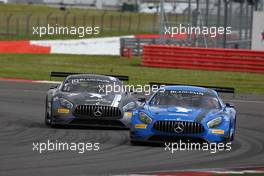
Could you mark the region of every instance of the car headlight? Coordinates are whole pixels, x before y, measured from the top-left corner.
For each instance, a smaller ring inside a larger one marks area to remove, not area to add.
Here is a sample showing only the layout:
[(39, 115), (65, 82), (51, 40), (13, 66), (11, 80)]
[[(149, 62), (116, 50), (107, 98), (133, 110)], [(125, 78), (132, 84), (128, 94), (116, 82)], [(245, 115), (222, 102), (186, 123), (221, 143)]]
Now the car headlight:
[(222, 120), (222, 117), (218, 117), (208, 122), (207, 125), (209, 128), (213, 128), (216, 127), (221, 124)]
[(136, 107), (136, 106), (135, 102), (131, 102), (127, 104), (123, 107), (123, 111), (127, 111), (132, 109)]
[(59, 101), (61, 106), (65, 108), (72, 109), (73, 108), (73, 104), (69, 101), (63, 98), (60, 98)]
[(142, 112), (139, 113), (139, 118), (143, 123), (147, 124), (151, 124), (152, 120), (151, 118), (144, 113)]

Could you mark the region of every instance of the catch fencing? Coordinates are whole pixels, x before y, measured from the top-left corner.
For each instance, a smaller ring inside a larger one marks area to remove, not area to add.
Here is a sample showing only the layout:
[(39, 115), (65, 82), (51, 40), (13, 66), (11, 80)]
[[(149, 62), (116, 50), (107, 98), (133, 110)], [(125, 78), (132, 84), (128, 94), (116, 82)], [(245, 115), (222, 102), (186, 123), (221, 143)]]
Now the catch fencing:
[[(36, 11), (32, 5), (32, 9), (27, 7), (23, 11), (21, 10), (13, 11), (8, 9), (4, 11), (0, 12), (0, 38), (15, 39), (34, 39), (38, 38), (32, 34), (32, 27), (37, 26), (47, 26), (48, 24), (52, 26), (56, 25), (61, 26), (73, 26), (77, 27), (82, 26), (100, 27), (100, 32), (103, 36), (114, 35), (142, 34), (143, 33), (158, 33), (160, 30), (160, 19), (158, 11), (159, 7), (159, 3), (155, 3), (152, 9), (158, 9), (150, 13), (126, 12), (106, 10), (93, 10), (89, 9), (73, 10), (69, 8), (61, 10), (55, 8), (51, 10), (44, 8)], [(210, 27), (214, 26), (217, 27), (224, 26), (224, 0), (199, 0), (199, 5), (193, 0), (189, 0), (175, 1), (170, 0), (166, 1), (166, 6), (173, 8), (165, 13), (165, 26), (177, 26), (181, 25), (186, 26), (190, 25), (195, 26), (200, 26), (201, 25)], [(195, 40), (189, 39), (193, 46), (198, 45), (203, 48), (204, 42), (206, 39), (208, 47), (223, 47), (224, 43), (227, 47), (250, 48), (251, 37), (252, 33), (251, 29), (254, 6), (249, 4), (247, 0), (243, 3), (239, 3), (234, 1), (229, 1), (228, 6), (228, 17), (227, 26), (232, 26), (232, 32), (236, 37), (235, 39), (231, 38), (224, 42), (222, 39), (216, 40), (212, 40), (207, 36), (198, 36)], [(56, 36), (53, 38), (68, 38), (68, 36)], [(182, 10), (178, 10), (181, 6)], [(149, 3), (149, 8), (152, 3)], [(140, 7), (141, 4), (136, 4)]]

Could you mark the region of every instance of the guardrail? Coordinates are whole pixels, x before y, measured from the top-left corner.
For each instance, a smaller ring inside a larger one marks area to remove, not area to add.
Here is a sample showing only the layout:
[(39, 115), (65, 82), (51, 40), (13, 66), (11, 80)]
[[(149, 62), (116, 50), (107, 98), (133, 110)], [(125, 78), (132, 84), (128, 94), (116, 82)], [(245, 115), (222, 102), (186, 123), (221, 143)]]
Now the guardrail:
[(146, 66), (175, 68), (188, 69), (210, 70), (223, 71), (251, 72), (260, 73), (264, 73), (264, 51), (258, 51), (235, 49), (229, 49), (207, 48), (200, 48), (186, 47), (154, 45), (144, 45), (142, 60), (142, 65)]

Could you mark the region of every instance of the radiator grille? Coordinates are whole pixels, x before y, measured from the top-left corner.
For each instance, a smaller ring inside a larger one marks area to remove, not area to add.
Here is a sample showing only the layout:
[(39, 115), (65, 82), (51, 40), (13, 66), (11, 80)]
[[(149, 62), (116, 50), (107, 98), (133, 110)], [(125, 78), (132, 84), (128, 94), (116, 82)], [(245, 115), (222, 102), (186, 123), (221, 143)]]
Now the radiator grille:
[(158, 131), (163, 132), (169, 133), (184, 134), (199, 134), (204, 132), (204, 128), (202, 124), (194, 122), (180, 121), (157, 121), (156, 123), (155, 121), (153, 128)]
[(75, 115), (85, 117), (98, 117), (98, 118), (102, 117), (106, 117), (119, 118), (121, 116), (121, 112), (119, 108), (117, 107), (106, 106), (92, 105), (80, 105), (76, 107), (75, 111)]

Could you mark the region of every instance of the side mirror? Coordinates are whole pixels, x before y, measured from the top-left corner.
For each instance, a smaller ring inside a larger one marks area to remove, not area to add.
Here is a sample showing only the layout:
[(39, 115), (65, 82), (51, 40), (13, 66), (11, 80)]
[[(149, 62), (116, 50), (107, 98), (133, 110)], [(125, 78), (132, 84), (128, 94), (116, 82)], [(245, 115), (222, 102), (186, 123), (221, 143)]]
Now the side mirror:
[(234, 108), (236, 107), (232, 104), (228, 103), (226, 103), (226, 107), (230, 108)]
[(59, 85), (53, 85), (49, 88), (51, 89), (55, 89), (59, 87)]
[(141, 97), (143, 98), (138, 98), (137, 100), (138, 102), (145, 103), (146, 102), (146, 98), (145, 98)]

